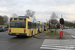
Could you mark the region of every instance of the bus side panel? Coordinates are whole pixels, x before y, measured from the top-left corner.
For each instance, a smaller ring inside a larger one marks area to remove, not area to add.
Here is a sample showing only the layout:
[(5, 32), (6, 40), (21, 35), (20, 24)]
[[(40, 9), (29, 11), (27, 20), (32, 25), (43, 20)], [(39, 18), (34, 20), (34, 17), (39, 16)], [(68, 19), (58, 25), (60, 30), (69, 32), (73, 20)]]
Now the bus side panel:
[(26, 17), (26, 28), (27, 32), (26, 30), (27, 36), (32, 36), (31, 33), (31, 29), (28, 29), (28, 19)]
[(41, 33), (41, 26), (39, 26), (39, 30)]

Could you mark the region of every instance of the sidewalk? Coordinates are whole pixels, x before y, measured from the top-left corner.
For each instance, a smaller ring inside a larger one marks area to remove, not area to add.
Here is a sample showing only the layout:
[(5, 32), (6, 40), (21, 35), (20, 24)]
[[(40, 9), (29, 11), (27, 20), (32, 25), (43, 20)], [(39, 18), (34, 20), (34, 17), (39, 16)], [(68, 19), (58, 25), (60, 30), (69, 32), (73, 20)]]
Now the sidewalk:
[[(64, 37), (60, 38), (60, 35), (46, 35), (46, 31), (45, 31), (41, 33), (39, 33), (33, 37), (36, 37), (34, 38), (45, 39), (73, 39), (70, 35), (64, 32), (63, 31), (63, 36)], [(58, 33), (60, 33), (60, 30), (57, 30)]]

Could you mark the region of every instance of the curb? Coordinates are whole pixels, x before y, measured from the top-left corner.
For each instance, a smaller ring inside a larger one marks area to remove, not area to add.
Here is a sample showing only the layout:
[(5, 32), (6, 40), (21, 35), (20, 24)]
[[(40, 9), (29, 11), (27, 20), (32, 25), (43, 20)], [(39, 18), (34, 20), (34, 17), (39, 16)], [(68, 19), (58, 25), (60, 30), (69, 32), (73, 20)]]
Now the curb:
[[(45, 35), (46, 33), (46, 31), (45, 31), (41, 33), (38, 33), (38, 34), (34, 36), (34, 38), (41, 39), (73, 39), (70, 35), (64, 32), (63, 31), (63, 36), (64, 37), (60, 38), (60, 34), (59, 36), (57, 35), (58, 36), (54, 35), (49, 35), (51, 36), (47, 35), (49, 36)], [(58, 34), (60, 30), (57, 30)]]

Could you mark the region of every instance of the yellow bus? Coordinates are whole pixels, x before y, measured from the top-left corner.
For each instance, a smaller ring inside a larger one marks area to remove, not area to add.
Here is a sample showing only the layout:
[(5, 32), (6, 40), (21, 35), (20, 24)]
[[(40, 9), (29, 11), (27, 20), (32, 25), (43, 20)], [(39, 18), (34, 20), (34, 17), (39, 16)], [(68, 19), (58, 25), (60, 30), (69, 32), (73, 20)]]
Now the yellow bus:
[(41, 29), (43, 33), (44, 30), (44, 23), (41, 23)]
[(37, 24), (35, 20), (31, 17), (32, 22), (32, 26), (31, 30), (33, 31), (34, 35), (38, 33)]
[(41, 22), (39, 21), (37, 21), (38, 28), (38, 32), (41, 33), (42, 31), (41, 26)]
[(23, 35), (27, 36), (31, 36), (35, 35), (35, 31), (32, 30), (33, 26), (36, 27), (31, 23), (33, 23), (30, 17), (26, 16), (21, 16), (17, 17), (11, 17), (9, 23), (9, 28), (8, 33), (9, 35), (18, 36), (22, 36), (20, 35), (24, 36)]

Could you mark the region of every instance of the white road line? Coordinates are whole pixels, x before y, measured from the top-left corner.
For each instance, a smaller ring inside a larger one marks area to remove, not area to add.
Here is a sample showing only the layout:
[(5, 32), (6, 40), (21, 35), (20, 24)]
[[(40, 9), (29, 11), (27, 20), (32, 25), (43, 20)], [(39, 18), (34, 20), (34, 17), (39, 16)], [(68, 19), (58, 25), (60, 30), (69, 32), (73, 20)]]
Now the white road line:
[(75, 49), (75, 47), (71, 46), (52, 46), (50, 47), (40, 47), (40, 49), (56, 49), (54, 50), (63, 49)]
[(39, 47), (42, 49), (53, 49), (58, 50), (60, 48), (56, 48), (44, 47)]
[(75, 38), (75, 36), (71, 35), (72, 38)]
[[(60, 41), (61, 40), (55, 40), (45, 39), (43, 43), (40, 48), (41, 49), (46, 49), (53, 50), (51, 49), (56, 50), (70, 50), (75, 49), (75, 45), (73, 44), (68, 44), (70, 43), (65, 44), (61, 44)], [(64, 42), (64, 41), (63, 40), (63, 42)]]
[(44, 46), (54, 46), (52, 45), (59, 46), (60, 45), (61, 47), (61, 44), (52, 44), (50, 45), (41, 45)]

